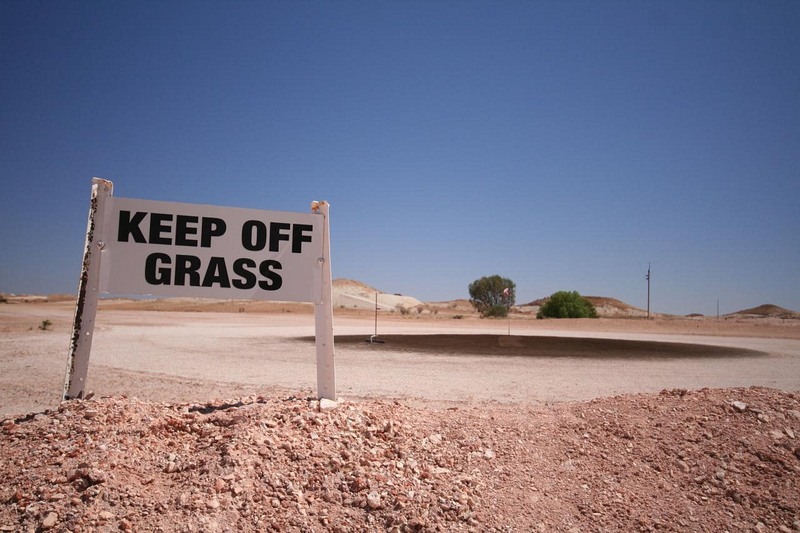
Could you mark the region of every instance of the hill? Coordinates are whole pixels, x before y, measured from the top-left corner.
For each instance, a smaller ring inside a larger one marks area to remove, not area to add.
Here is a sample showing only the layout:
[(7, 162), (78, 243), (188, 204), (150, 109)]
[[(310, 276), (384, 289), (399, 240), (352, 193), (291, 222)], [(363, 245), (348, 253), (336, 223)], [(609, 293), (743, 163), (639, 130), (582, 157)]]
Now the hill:
[[(598, 317), (605, 318), (643, 318), (647, 316), (647, 311), (638, 308), (614, 298), (597, 296), (583, 296), (593, 304), (597, 311)], [(529, 309), (535, 314), (549, 299), (549, 297), (544, 297), (519, 307)], [(656, 316), (652, 312), (650, 316)]]
[(386, 293), (359, 281), (341, 278), (333, 280), (333, 304), (335, 308), (366, 309), (375, 309), (377, 296), (377, 308), (382, 311), (392, 311), (397, 310), (406, 311), (423, 305), (421, 301), (413, 297)]
[(764, 304), (759, 306), (724, 315), (726, 317), (764, 317), (775, 318), (800, 319), (800, 313), (771, 304)]

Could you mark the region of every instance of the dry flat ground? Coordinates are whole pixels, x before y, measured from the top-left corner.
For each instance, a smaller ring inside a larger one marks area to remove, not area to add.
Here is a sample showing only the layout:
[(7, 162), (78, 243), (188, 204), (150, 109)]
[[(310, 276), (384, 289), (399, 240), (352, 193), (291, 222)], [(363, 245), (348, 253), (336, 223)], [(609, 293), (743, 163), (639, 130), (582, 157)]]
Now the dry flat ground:
[[(312, 316), (304, 306), (275, 306), (254, 312), (191, 311), (141, 310), (142, 303), (106, 302), (98, 315), (88, 382), (97, 399), (59, 403), (73, 306), (71, 302), (0, 305), (0, 479), (0, 531), (654, 531), (800, 531), (800, 320), (655, 320), (536, 321), (519, 317), (504, 321), (381, 314), (377, 328), (382, 345), (362, 342), (375, 331), (372, 314), (349, 311), (336, 316), (338, 407), (327, 411), (313, 400), (316, 376)], [(47, 332), (38, 328), (45, 319), (53, 323)]]
[[(754, 385), (800, 391), (800, 320), (739, 321), (693, 320), (548, 320), (518, 319), (506, 320), (455, 319), (389, 314), (379, 316), (378, 332), (385, 345), (360, 342), (375, 332), (372, 314), (351, 311), (335, 317), (335, 334), (342, 338), (336, 348), (337, 385), (340, 398), (396, 398), (440, 402), (502, 402), (547, 403), (582, 400), (631, 392), (657, 392), (665, 388), (739, 387)], [(107, 302), (98, 313), (89, 372), (89, 388), (99, 396), (124, 394), (157, 401), (200, 401), (257, 394), (308, 396), (316, 394), (316, 358), (313, 344), (302, 340), (314, 334), (314, 319), (308, 306), (275, 305), (278, 312), (238, 312), (237, 306), (220, 307), (234, 312), (171, 311), (162, 302), (156, 311), (141, 311), (146, 302)], [(57, 407), (63, 384), (73, 305), (68, 302), (0, 305), (0, 413), (22, 413)], [(619, 341), (692, 344), (640, 351), (633, 345), (619, 345)], [(54, 323), (47, 332), (37, 328), (44, 319)], [(459, 335), (480, 335), (459, 343)], [(418, 335), (412, 346), (407, 335)], [(182, 309), (188, 304), (169, 304)]]

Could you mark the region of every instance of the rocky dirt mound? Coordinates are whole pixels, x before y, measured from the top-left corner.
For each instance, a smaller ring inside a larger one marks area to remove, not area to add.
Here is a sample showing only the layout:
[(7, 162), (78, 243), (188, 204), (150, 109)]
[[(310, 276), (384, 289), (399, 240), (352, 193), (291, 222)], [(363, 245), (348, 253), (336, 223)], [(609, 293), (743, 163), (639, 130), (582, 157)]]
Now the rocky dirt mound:
[(767, 317), (793, 319), (800, 319), (800, 313), (795, 312), (772, 304), (766, 304), (725, 315), (727, 317)]
[(800, 531), (800, 451), (796, 438), (800, 428), (800, 401), (794, 393), (755, 389), (674, 391), (544, 407), (484, 405), (433, 409), (370, 401), (340, 404), (336, 409), (321, 409), (317, 401), (252, 397), (225, 403), (168, 405), (121, 398), (65, 402), (57, 410), (0, 422), (0, 531), (368, 531), (694, 531)]

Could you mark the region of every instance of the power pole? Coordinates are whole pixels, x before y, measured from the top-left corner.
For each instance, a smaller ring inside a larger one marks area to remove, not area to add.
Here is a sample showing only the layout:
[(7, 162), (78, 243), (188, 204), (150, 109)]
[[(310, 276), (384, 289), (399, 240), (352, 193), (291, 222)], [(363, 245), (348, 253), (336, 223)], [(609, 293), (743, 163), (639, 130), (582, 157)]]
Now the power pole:
[(647, 285), (647, 318), (649, 321), (650, 317), (650, 286), (651, 272), (650, 263), (648, 263), (648, 270), (646, 275)]

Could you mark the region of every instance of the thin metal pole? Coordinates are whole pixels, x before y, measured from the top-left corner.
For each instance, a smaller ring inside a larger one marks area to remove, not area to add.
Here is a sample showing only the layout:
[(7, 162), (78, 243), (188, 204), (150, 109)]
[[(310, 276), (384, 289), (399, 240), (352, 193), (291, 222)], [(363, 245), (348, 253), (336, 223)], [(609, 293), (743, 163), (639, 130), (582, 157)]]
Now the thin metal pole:
[(375, 306), (374, 327), (374, 337), (377, 337), (378, 331), (378, 292), (376, 292), (375, 295)]
[(651, 270), (650, 263), (648, 263), (648, 269), (646, 277), (647, 283), (647, 318), (649, 321), (650, 317), (650, 288), (651, 274)]

